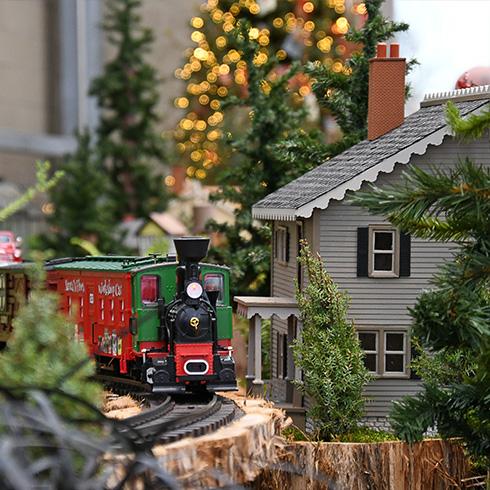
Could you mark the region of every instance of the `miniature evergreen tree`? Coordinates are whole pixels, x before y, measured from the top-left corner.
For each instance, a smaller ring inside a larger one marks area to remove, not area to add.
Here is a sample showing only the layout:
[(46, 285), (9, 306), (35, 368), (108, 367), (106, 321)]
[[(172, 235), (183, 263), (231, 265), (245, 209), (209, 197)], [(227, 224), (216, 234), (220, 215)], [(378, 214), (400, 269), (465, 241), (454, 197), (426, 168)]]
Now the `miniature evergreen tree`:
[[(453, 171), (444, 172), (434, 167), (430, 173), (413, 167), (405, 176), (405, 182), (385, 189), (375, 188), (370, 192), (357, 193), (354, 202), (361, 205), (374, 214), (383, 215), (392, 223), (416, 237), (443, 242), (453, 241), (459, 247), (453, 259), (446, 261), (432, 282), (433, 288), (422, 293), (411, 311), (413, 332), (423, 349), (430, 354), (438, 354), (433, 358), (424, 359), (422, 367), (426, 373), (423, 389), (415, 398), (407, 398), (395, 407), (391, 415), (395, 421), (393, 426), (397, 435), (410, 442), (421, 440), (427, 428), (435, 427), (444, 438), (461, 438), (468, 450), (475, 455), (484, 457), (489, 467), (490, 443), (490, 303), (489, 293), (490, 279), (490, 199), (490, 169), (477, 166), (468, 159), (459, 162)], [(479, 116), (472, 116), (466, 121), (462, 121), (456, 108), (450, 105), (448, 116), (455, 129), (462, 130), (465, 137), (478, 136), (484, 128), (489, 128), (490, 112), (488, 108)], [(441, 363), (452, 368), (452, 372), (441, 374)]]
[[(55, 392), (58, 390), (86, 401), (88, 403), (100, 406), (102, 401), (102, 387), (97, 383), (88, 381), (88, 377), (95, 373), (95, 365), (83, 343), (74, 343), (74, 324), (59, 312), (58, 298), (54, 294), (34, 287), (28, 304), (20, 308), (14, 324), (14, 331), (5, 351), (0, 354), (0, 385), (4, 388), (25, 388), (54, 390), (51, 397), (60, 414), (73, 418), (87, 414), (85, 407)], [(44, 275), (37, 271), (38, 279)]]
[(313, 405), (308, 415), (314, 419), (319, 437), (324, 440), (331, 440), (343, 433), (355, 428), (358, 421), (363, 415), (365, 401), (362, 395), (364, 386), (371, 378), (364, 364), (364, 352), (357, 337), (353, 322), (346, 319), (349, 298), (341, 292), (324, 269), (321, 257), (314, 257), (306, 241), (302, 240), (299, 260), (304, 266), (309, 283), (303, 294), (297, 287), (296, 296), (303, 328), (300, 341), (295, 340), (293, 349), (296, 365), (302, 369), (304, 374), (303, 379), (295, 382), (301, 391), (311, 397)]
[[(361, 46), (360, 50), (352, 53), (345, 63), (346, 69), (338, 72), (325, 64), (311, 61), (306, 64), (305, 71), (313, 80), (312, 89), (320, 106), (324, 108), (334, 118), (342, 133), (342, 139), (326, 144), (319, 144), (306, 138), (300, 139), (288, 139), (283, 146), (283, 150), (288, 156), (293, 165), (308, 161), (315, 166), (338, 154), (367, 137), (367, 121), (369, 78), (369, 59), (376, 57), (377, 44), (386, 41), (396, 33), (408, 30), (408, 24), (389, 21), (381, 15), (381, 7), (385, 0), (366, 0), (364, 4), (366, 17), (366, 22), (358, 29), (352, 26), (344, 36), (346, 41)], [(407, 63), (407, 72), (411, 70), (417, 62), (413, 59)], [(407, 97), (409, 92), (407, 85)]]
[(158, 98), (156, 70), (145, 61), (145, 54), (149, 51), (153, 36), (152, 30), (140, 26), (141, 18), (137, 11), (141, 4), (141, 0), (106, 0), (107, 14), (104, 29), (107, 33), (108, 42), (114, 46), (116, 51), (114, 58), (106, 64), (103, 74), (92, 81), (90, 93), (96, 97), (101, 111), (100, 122), (97, 129), (99, 137), (97, 147), (111, 178), (112, 186), (111, 197), (115, 203), (116, 220), (128, 215), (139, 216), (147, 216), (151, 210), (164, 210), (167, 200), (162, 177), (151, 169), (156, 162), (163, 163), (165, 159), (164, 146), (160, 131), (155, 129), (160, 119), (156, 112)]
[(109, 187), (109, 178), (105, 172), (101, 161), (91, 143), (90, 133), (86, 130), (81, 133), (77, 133), (77, 150), (72, 154), (67, 156), (65, 161), (59, 166), (65, 176), (61, 184), (51, 189), (50, 196), (53, 207), (53, 213), (47, 217), (47, 221), (54, 233), (40, 235), (32, 239), (34, 247), (41, 250), (53, 250), (57, 257), (75, 256), (85, 254), (84, 250), (73, 243), (73, 239), (86, 240), (97, 246), (101, 251), (114, 253), (122, 248), (117, 243), (114, 230), (117, 224), (114, 220), (113, 202), (108, 199)]
[(239, 161), (237, 165), (224, 170), (218, 175), (219, 191), (212, 196), (213, 201), (227, 201), (235, 206), (234, 216), (235, 220), (232, 224), (211, 222), (210, 228), (224, 235), (224, 245), (211, 251), (218, 262), (233, 264), (232, 275), (232, 284), (233, 294), (268, 294), (268, 279), (270, 256), (269, 229), (253, 221), (251, 214), (251, 205), (302, 173), (303, 168), (291, 167), (288, 162), (279, 157), (275, 147), (278, 142), (283, 139), (285, 133), (300, 135), (304, 133), (301, 129), (307, 110), (302, 106), (295, 108), (291, 103), (291, 92), (289, 88), (289, 80), (300, 67), (296, 65), (284, 74), (278, 75), (276, 71), (278, 60), (272, 58), (262, 63), (259, 61), (260, 43), (250, 35), (251, 27), (247, 22), (243, 21), (231, 32), (229, 45), (233, 45), (247, 67), (248, 77), (248, 92), (246, 97), (229, 97), (224, 106), (225, 110), (238, 107), (247, 110), (250, 119), (246, 134), (242, 136), (229, 135), (228, 142), (237, 155)]

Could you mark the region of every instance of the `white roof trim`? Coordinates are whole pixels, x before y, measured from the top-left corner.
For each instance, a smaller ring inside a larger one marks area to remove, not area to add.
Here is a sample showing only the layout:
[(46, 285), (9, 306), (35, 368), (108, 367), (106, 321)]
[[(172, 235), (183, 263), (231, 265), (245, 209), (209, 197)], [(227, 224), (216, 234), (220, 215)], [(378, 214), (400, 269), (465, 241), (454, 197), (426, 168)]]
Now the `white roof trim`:
[[(439, 146), (446, 135), (453, 134), (450, 125), (445, 126), (410, 146), (400, 151), (371, 168), (349, 180), (332, 190), (318, 197), (299, 208), (264, 208), (252, 206), (252, 218), (266, 220), (294, 221), (299, 218), (310, 218), (315, 208), (326, 209), (331, 199), (342, 200), (347, 192), (359, 190), (364, 182), (374, 182), (380, 172), (391, 173), (397, 163), (407, 164), (413, 154), (424, 155), (429, 145)], [(486, 85), (469, 89), (462, 89), (446, 92), (426, 95), (420, 106), (440, 105), (448, 100), (461, 101), (490, 98), (490, 85)], [(478, 115), (482, 113), (487, 106), (482, 106), (468, 114)]]
[(295, 220), (298, 218), (309, 218), (312, 214), (315, 208), (322, 209), (326, 209), (331, 199), (338, 200), (342, 200), (348, 191), (352, 191), (359, 190), (364, 182), (373, 182), (377, 179), (379, 172), (392, 173), (396, 163), (405, 164), (409, 162), (412, 155), (417, 154), (421, 155), (425, 153), (429, 145), (439, 146), (446, 135), (451, 134), (450, 126), (447, 125), (410, 146), (400, 151), (367, 170), (357, 175), (348, 181), (332, 190), (316, 198), (308, 203), (297, 209), (285, 208), (264, 208), (252, 207), (253, 217), (257, 219), (282, 220)]
[(298, 214), (298, 210), (295, 208), (264, 208), (252, 207), (252, 215), (254, 219), (272, 220), (287, 221), (293, 221), (297, 218)]
[(435, 105), (440, 105), (450, 100), (454, 102), (473, 100), (486, 99), (490, 98), (490, 85), (484, 85), (463, 89), (458, 89), (450, 91), (426, 94), (420, 105), (421, 107), (425, 107)]

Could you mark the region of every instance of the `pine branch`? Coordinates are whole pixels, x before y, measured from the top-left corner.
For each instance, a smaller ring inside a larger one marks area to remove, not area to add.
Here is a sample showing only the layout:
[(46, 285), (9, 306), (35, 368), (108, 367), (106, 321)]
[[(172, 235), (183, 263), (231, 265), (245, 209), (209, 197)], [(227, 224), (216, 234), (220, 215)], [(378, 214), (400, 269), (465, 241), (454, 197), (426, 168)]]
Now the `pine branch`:
[(24, 195), (19, 198), (19, 199), (8, 205), (0, 211), (0, 222), (5, 220), (33, 200), (36, 195), (48, 191), (54, 187), (64, 175), (64, 171), (56, 171), (51, 178), (49, 175), (49, 171), (51, 167), (50, 162), (43, 162), (37, 161), (37, 172), (36, 174), (37, 182), (35, 186), (27, 190)]
[(460, 114), (460, 112), (452, 101), (448, 101), (446, 105), (446, 120), (451, 126), (454, 133), (463, 140), (467, 142), (481, 137), (484, 131), (490, 127), (490, 105), (485, 108), (480, 115), (471, 114), (467, 119), (463, 119)]

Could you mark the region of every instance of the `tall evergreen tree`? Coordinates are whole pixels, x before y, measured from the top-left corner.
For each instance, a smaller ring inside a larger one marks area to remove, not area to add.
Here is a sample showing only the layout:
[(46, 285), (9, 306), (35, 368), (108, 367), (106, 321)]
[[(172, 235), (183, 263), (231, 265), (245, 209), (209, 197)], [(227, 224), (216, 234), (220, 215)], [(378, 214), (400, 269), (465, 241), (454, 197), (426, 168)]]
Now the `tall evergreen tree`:
[(105, 253), (121, 251), (114, 235), (114, 230), (117, 223), (114, 220), (113, 202), (108, 199), (110, 181), (104, 169), (101, 161), (91, 143), (90, 133), (86, 130), (81, 133), (77, 133), (77, 149), (74, 153), (67, 156), (65, 161), (59, 165), (60, 170), (64, 172), (64, 177), (61, 183), (50, 190), (50, 197), (53, 207), (52, 214), (48, 215), (47, 222), (54, 233), (42, 234), (32, 239), (32, 244), (34, 248), (42, 250), (53, 250), (56, 256), (61, 257), (83, 255), (87, 254), (79, 247), (73, 243), (73, 239), (85, 240), (93, 244), (100, 250)]
[(224, 234), (225, 242), (221, 247), (213, 249), (214, 259), (233, 265), (232, 287), (234, 293), (268, 294), (268, 277), (270, 257), (269, 229), (255, 222), (251, 215), (251, 206), (263, 197), (299, 175), (303, 169), (289, 166), (288, 162), (279, 158), (275, 149), (278, 142), (283, 139), (285, 133), (294, 134), (299, 138), (304, 132), (300, 130), (307, 113), (304, 106), (294, 107), (291, 103), (292, 93), (289, 88), (289, 80), (299, 71), (299, 65), (294, 66), (283, 75), (277, 73), (278, 60), (273, 58), (260, 62), (260, 44), (251, 34), (252, 28), (248, 22), (242, 20), (230, 34), (229, 42), (236, 50), (247, 67), (248, 76), (247, 93), (246, 97), (230, 96), (222, 107), (226, 111), (238, 108), (248, 111), (249, 121), (246, 134), (242, 136), (228, 135), (228, 142), (238, 158), (238, 164), (223, 171), (217, 178), (221, 189), (211, 197), (215, 201), (223, 200), (233, 204), (235, 221), (231, 224), (211, 223), (210, 228)]
[[(365, 23), (359, 28), (351, 27), (344, 36), (347, 41), (360, 47), (360, 51), (354, 51), (345, 64), (346, 69), (338, 72), (324, 63), (309, 61), (305, 67), (305, 73), (313, 79), (312, 89), (320, 106), (326, 110), (335, 120), (341, 131), (342, 138), (336, 141), (318, 144), (307, 138), (297, 140), (289, 138), (284, 144), (282, 150), (290, 160), (292, 165), (307, 161), (316, 166), (366, 138), (367, 134), (367, 123), (369, 76), (369, 59), (376, 57), (377, 44), (388, 40), (396, 33), (408, 30), (408, 24), (389, 21), (382, 16), (381, 9), (384, 0), (366, 0), (364, 4), (366, 17)], [(411, 70), (417, 62), (411, 59), (407, 64), (407, 72)], [(407, 98), (409, 93), (409, 89), (407, 85)]]
[[(181, 154), (189, 176), (213, 182), (220, 169), (235, 164), (234, 156), (219, 138), (228, 131), (236, 133), (243, 124), (242, 118), (225, 116), (220, 105), (230, 95), (243, 95), (247, 92), (248, 76), (247, 66), (228, 39), (227, 35), (241, 19), (247, 20), (259, 45), (258, 56), (263, 60), (277, 57), (285, 70), (292, 61), (320, 60), (339, 73), (345, 68), (343, 62), (351, 48), (342, 37), (350, 23), (357, 23), (363, 8), (356, 6), (350, 9), (343, 0), (312, 1), (296, 0), (204, 0), (199, 14), (191, 19), (193, 47), (185, 51), (185, 65), (175, 73), (178, 78), (186, 82), (186, 92), (174, 100), (176, 106), (186, 111), (174, 133), (178, 150)], [(308, 96), (310, 91), (308, 77), (300, 75), (294, 81), (299, 86), (298, 101)]]
[(365, 400), (362, 395), (364, 386), (372, 378), (364, 364), (364, 353), (356, 334), (354, 323), (346, 318), (349, 298), (341, 292), (324, 269), (321, 257), (314, 257), (306, 241), (302, 241), (299, 261), (304, 265), (309, 284), (303, 293), (297, 286), (296, 296), (303, 326), (301, 340), (295, 340), (293, 349), (296, 365), (302, 369), (305, 374), (304, 379), (295, 381), (301, 392), (310, 396), (312, 400), (312, 407), (308, 414), (315, 420), (317, 433), (322, 440), (331, 440), (343, 433), (355, 428), (359, 420), (364, 414)]
[(112, 60), (106, 64), (103, 74), (91, 82), (90, 94), (96, 96), (101, 111), (100, 122), (97, 129), (99, 140), (97, 144), (98, 149), (111, 177), (112, 183), (111, 197), (116, 203), (116, 218), (121, 219), (126, 215), (147, 216), (150, 211), (165, 209), (167, 199), (161, 175), (152, 170), (156, 162), (163, 163), (165, 159), (164, 145), (160, 131), (155, 130), (160, 119), (156, 111), (158, 100), (158, 81), (156, 70), (144, 59), (154, 38), (152, 30), (141, 26), (141, 16), (136, 12), (141, 5), (141, 0), (106, 0), (107, 13), (104, 28), (109, 43), (115, 47), (115, 54)]
[[(490, 462), (490, 339), (490, 205), (490, 168), (477, 166), (468, 159), (459, 162), (453, 171), (443, 172), (435, 168), (430, 173), (413, 167), (405, 176), (405, 182), (385, 189), (374, 188), (372, 192), (357, 193), (354, 202), (363, 206), (374, 214), (383, 215), (392, 223), (416, 237), (444, 242), (453, 241), (459, 247), (453, 259), (444, 264), (439, 275), (433, 279), (433, 289), (423, 292), (411, 312), (413, 320), (412, 328), (422, 347), (431, 354), (443, 350), (443, 361), (446, 365), (464, 367), (462, 371), (449, 376), (437, 374), (442, 356), (436, 356), (434, 362), (428, 361), (429, 375), (424, 381), (423, 390), (414, 398), (405, 398), (392, 412), (395, 432), (409, 442), (419, 441), (428, 428), (435, 427), (444, 438), (460, 438), (472, 454), (486, 458), (487, 466)], [(456, 107), (450, 106), (448, 117), (454, 128), (468, 138), (481, 135), (483, 130), (490, 127), (490, 107), (481, 115), (462, 122)]]

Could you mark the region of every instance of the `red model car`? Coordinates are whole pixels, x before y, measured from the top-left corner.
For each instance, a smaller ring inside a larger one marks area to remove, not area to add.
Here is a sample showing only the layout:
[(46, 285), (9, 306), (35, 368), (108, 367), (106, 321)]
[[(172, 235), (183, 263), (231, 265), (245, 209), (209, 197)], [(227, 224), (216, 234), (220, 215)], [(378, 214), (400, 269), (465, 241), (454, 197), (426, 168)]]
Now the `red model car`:
[(22, 250), (20, 249), (21, 239), (15, 239), (13, 233), (6, 231), (0, 231), (0, 262), (22, 262)]

